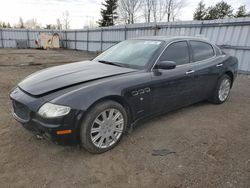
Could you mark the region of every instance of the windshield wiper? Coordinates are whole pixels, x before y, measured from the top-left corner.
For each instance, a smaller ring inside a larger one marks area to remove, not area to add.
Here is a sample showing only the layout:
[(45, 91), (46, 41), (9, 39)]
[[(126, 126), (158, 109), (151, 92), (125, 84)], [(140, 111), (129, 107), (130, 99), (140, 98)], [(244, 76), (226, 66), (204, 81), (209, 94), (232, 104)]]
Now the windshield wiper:
[(98, 62), (111, 65), (122, 67), (123, 66), (118, 63), (114, 62), (113, 62), (102, 60), (98, 60)]

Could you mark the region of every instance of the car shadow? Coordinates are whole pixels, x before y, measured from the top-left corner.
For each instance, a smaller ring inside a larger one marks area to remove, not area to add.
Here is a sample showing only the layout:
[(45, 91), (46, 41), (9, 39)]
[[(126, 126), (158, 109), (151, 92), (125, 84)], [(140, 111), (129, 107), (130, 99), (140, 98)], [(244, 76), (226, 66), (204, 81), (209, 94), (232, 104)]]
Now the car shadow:
[[(178, 113), (196, 108), (202, 107), (206, 105), (212, 104), (206, 101), (202, 101), (202, 102), (195, 103), (195, 104), (184, 107), (165, 113), (151, 117), (138, 121), (133, 127), (133, 129), (127, 134), (125, 134), (124, 142), (126, 142), (126, 139), (131, 136), (138, 133), (138, 132), (143, 131), (140, 129), (150, 128), (156, 122), (164, 121), (167, 118), (174, 118)], [(38, 141), (35, 142), (40, 142), (39, 144), (44, 146), (42, 147), (50, 147), (50, 149), (54, 148), (58, 149), (60, 154), (64, 156), (68, 156), (68, 157), (77, 155), (78, 154), (83, 155), (88, 158), (89, 157), (93, 156), (93, 155), (83, 149), (80, 145), (81, 144), (73, 145), (65, 145), (57, 144), (53, 142), (46, 139), (34, 139)], [(121, 146), (122, 148), (125, 146)], [(36, 137), (35, 134), (34, 137)], [(119, 143), (118, 146), (119, 148)], [(114, 151), (116, 150), (111, 150)]]

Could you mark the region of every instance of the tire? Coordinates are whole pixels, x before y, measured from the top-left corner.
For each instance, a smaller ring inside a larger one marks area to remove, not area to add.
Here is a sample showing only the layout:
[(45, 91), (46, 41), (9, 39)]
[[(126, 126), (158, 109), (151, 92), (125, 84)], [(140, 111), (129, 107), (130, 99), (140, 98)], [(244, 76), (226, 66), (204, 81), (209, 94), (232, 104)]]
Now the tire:
[[(210, 100), (210, 102), (211, 102), (215, 104), (220, 104), (224, 103), (227, 99), (230, 93), (231, 88), (232, 84), (232, 80), (231, 77), (226, 74), (222, 76), (218, 81), (215, 89)], [(223, 86), (225, 90), (224, 92), (224, 96), (223, 93)]]
[(128, 119), (126, 111), (123, 106), (116, 102), (111, 100), (106, 100), (95, 105), (88, 111), (86, 116), (83, 121), (80, 128), (80, 139), (82, 147), (91, 153), (95, 153), (96, 154), (105, 152), (113, 148), (118, 144), (122, 137), (126, 129), (128, 123)]

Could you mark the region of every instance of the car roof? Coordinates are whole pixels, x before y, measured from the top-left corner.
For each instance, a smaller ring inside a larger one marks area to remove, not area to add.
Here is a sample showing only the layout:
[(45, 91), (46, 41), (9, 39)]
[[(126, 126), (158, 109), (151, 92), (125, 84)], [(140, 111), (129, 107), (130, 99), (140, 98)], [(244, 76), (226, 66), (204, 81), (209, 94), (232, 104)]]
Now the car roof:
[(133, 38), (131, 39), (140, 40), (158, 40), (167, 42), (171, 42), (177, 40), (197, 40), (201, 41), (210, 42), (205, 38), (204, 37), (204, 36), (197, 37), (189, 36), (142, 36), (144, 37), (139, 37)]

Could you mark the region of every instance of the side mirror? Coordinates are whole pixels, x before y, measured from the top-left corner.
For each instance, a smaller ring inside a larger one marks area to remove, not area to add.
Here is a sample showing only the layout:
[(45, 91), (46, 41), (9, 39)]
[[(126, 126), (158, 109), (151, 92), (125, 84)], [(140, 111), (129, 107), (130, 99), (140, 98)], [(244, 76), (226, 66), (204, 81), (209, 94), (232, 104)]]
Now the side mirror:
[(173, 61), (159, 61), (161, 62), (157, 63), (156, 68), (158, 69), (162, 69), (167, 70), (174, 69), (176, 67), (176, 63)]

